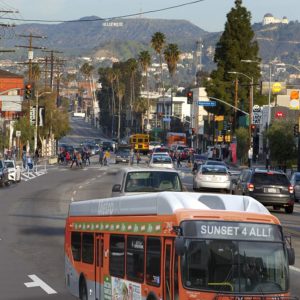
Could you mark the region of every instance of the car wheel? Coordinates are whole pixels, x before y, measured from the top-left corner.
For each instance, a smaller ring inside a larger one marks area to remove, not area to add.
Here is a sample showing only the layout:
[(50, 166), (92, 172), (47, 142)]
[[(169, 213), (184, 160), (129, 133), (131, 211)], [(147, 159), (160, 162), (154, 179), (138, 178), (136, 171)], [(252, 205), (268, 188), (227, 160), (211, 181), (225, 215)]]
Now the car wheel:
[(288, 214), (292, 214), (293, 212), (294, 206), (293, 205), (291, 206), (285, 207), (285, 212)]

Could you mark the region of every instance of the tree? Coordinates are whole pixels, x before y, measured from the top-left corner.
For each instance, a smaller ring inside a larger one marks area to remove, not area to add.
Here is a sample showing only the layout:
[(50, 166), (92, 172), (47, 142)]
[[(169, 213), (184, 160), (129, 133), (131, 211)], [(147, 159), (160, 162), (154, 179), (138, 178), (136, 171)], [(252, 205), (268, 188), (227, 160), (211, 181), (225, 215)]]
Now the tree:
[(149, 95), (148, 76), (148, 69), (151, 63), (151, 57), (148, 51), (141, 51), (139, 55), (139, 61), (143, 71), (145, 73), (146, 77), (146, 81), (145, 88), (147, 92), (147, 123), (149, 127), (150, 119), (150, 102)]
[(168, 44), (165, 50), (164, 51), (164, 57), (167, 64), (171, 79), (172, 79), (172, 86), (174, 83), (174, 75), (176, 71), (178, 60), (179, 62), (179, 58), (180, 52), (178, 48), (177, 44)]
[(288, 122), (285, 120), (275, 120), (269, 128), (267, 133), (267, 137), (269, 140), (269, 146), (271, 150), (271, 160), (277, 162), (278, 165), (283, 166), (287, 166), (289, 161), (296, 158), (296, 146), (294, 141), (293, 130), (294, 122)]
[(159, 56), (160, 67), (161, 71), (161, 86), (164, 96), (164, 82), (163, 77), (162, 58), (162, 52), (164, 48), (166, 39), (164, 34), (160, 32), (156, 32), (152, 37), (151, 41), (151, 45), (152, 47)]
[[(227, 15), (227, 20), (224, 31), (217, 44), (215, 53), (214, 60), (218, 68), (211, 73), (211, 80), (206, 82), (206, 88), (208, 95), (221, 99), (233, 105), (234, 93), (234, 89), (233, 82), (236, 76), (238, 76), (239, 83), (239, 99), (250, 99), (250, 82), (249, 78), (252, 78), (255, 84), (260, 77), (260, 71), (259, 64), (255, 63), (246, 63), (240, 60), (244, 60), (260, 61), (258, 54), (259, 50), (258, 43), (254, 39), (254, 32), (251, 27), (251, 15), (246, 8), (242, 6), (242, 0), (235, 0), (235, 5)], [(217, 104), (217, 107), (210, 109), (210, 111), (219, 114), (229, 114), (233, 113), (232, 109)], [(249, 77), (230, 74), (232, 71), (246, 74)], [(244, 109), (245, 110), (249, 109), (248, 102), (250, 101), (246, 101), (247, 105)]]
[(237, 144), (237, 158), (240, 160), (241, 164), (242, 164), (247, 161), (247, 156), (249, 145), (248, 141), (249, 137), (249, 133), (248, 129), (244, 128), (238, 128), (235, 133), (236, 134)]

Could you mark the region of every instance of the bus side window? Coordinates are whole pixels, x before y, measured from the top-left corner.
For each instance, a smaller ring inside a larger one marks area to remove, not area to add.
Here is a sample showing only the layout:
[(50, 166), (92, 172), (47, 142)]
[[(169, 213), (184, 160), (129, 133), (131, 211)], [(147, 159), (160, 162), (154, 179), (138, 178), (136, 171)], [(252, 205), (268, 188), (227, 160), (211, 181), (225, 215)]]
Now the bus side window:
[(74, 261), (81, 261), (81, 233), (79, 232), (72, 232), (71, 235), (71, 243), (72, 253)]
[(144, 262), (145, 254), (144, 249), (145, 251), (144, 242), (144, 238), (139, 236), (128, 236), (127, 239), (127, 244), (126, 265), (126, 271), (127, 279), (138, 282), (143, 282), (144, 280)]
[(121, 235), (111, 235), (110, 238), (110, 249), (109, 253), (110, 253), (109, 263), (109, 267), (110, 275), (122, 278), (124, 277), (125, 257), (125, 237)]
[(146, 258), (146, 280), (149, 285), (158, 286), (160, 286), (161, 280), (161, 242), (159, 238), (154, 238), (150, 237), (147, 239)]
[(90, 264), (93, 264), (94, 260), (94, 235), (91, 233), (83, 233), (82, 238), (82, 262)]

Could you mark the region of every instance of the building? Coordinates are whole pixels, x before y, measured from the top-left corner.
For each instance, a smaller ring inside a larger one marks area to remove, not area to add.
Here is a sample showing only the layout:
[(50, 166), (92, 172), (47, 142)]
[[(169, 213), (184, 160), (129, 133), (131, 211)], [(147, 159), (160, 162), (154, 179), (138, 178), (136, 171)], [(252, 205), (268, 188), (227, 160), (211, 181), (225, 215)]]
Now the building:
[(272, 14), (268, 13), (266, 14), (265, 14), (263, 18), (262, 25), (265, 26), (271, 24), (288, 24), (289, 22), (287, 18), (288, 17), (284, 17), (281, 19), (275, 18)]
[(24, 87), (24, 77), (20, 75), (14, 74), (4, 70), (0, 70), (0, 126), (1, 136), (5, 137), (9, 135), (9, 148), (11, 148), (13, 141), (13, 123), (16, 118), (21, 114), (22, 108), (23, 95)]

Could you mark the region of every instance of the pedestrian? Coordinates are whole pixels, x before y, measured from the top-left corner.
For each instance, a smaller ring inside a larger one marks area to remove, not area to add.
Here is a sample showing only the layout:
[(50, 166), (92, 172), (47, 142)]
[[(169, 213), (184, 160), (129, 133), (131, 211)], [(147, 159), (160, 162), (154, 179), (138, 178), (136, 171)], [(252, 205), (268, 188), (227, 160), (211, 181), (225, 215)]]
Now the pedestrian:
[(74, 163), (75, 163), (77, 167), (78, 165), (77, 156), (75, 151), (74, 150), (72, 157), (72, 162), (70, 167), (71, 169)]
[(252, 165), (253, 153), (253, 149), (251, 145), (248, 151), (248, 166), (250, 169)]
[(110, 155), (110, 151), (108, 149), (105, 151), (104, 158), (104, 165), (108, 165), (109, 163)]
[(266, 169), (268, 170), (269, 169), (270, 161), (270, 156), (269, 158), (270, 154), (269, 156), (269, 151), (267, 151), (266, 158)]
[(136, 154), (137, 164), (139, 164), (140, 160), (141, 160), (140, 155), (139, 149)]
[(130, 165), (133, 165), (134, 161), (134, 151), (132, 148), (130, 151)]
[(68, 165), (70, 160), (71, 160), (71, 156), (69, 152), (70, 151), (66, 151), (66, 157), (65, 155), (66, 159), (66, 165)]
[(103, 164), (104, 152), (102, 147), (101, 149), (100, 147), (99, 156), (99, 162), (102, 167)]
[(180, 153), (177, 153), (176, 159), (177, 163), (177, 168), (181, 167), (181, 160)]
[(40, 149), (36, 148), (34, 156), (34, 163), (37, 164), (39, 159), (39, 150)]
[(76, 155), (77, 162), (77, 166), (80, 166), (82, 169), (82, 156), (79, 150)]
[(85, 160), (86, 166), (87, 164), (90, 165), (90, 154), (88, 150), (86, 151), (85, 152)]

